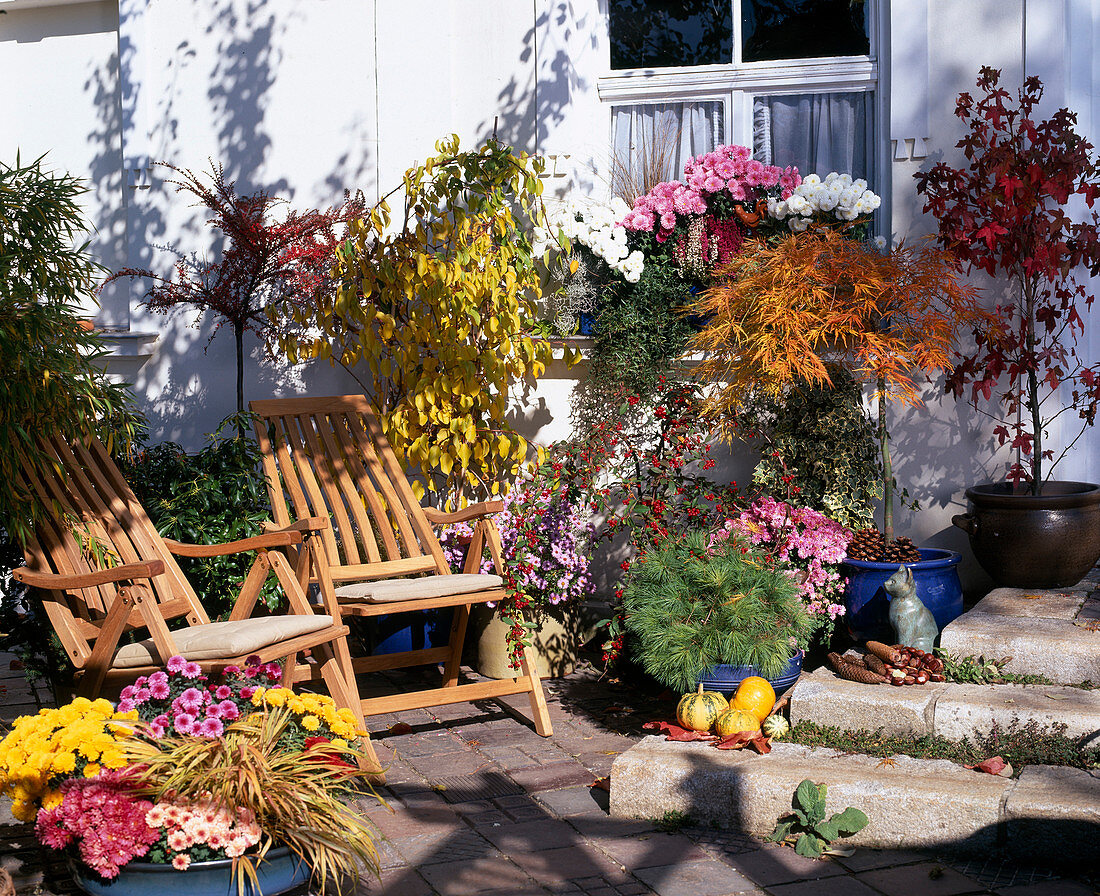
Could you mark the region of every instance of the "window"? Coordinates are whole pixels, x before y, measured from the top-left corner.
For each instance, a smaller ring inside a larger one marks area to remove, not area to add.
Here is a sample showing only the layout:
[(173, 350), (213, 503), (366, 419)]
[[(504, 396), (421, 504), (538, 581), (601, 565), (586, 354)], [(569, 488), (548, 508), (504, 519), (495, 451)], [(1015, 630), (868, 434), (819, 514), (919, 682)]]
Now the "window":
[(610, 107), (613, 166), (638, 168), (657, 155), (667, 174), (662, 179), (679, 178), (686, 159), (726, 142), (751, 146), (757, 159), (780, 166), (795, 165), (803, 175), (837, 170), (876, 183), (875, 174), (884, 168), (885, 151), (876, 139), (876, 126), (883, 121), (876, 50), (884, 44), (878, 0), (608, 0), (610, 73), (599, 81), (600, 98)]

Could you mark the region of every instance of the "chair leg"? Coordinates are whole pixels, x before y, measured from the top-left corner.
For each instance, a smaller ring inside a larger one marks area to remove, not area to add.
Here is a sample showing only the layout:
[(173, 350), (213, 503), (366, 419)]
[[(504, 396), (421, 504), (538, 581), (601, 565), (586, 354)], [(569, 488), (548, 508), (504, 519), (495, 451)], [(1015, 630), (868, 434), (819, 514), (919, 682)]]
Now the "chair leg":
[(282, 687), (292, 690), (295, 680), (295, 671), (297, 666), (298, 654), (294, 653), (286, 657), (284, 662), (281, 681), (280, 683)]
[(448, 687), (456, 686), (461, 665), (461, 659), (470, 613), (470, 605), (466, 604), (455, 608), (449, 641), (450, 655), (445, 664), (443, 686)]
[(553, 730), (543, 689), (537, 669), (537, 663), (534, 648), (530, 646), (525, 646), (520, 657), (521, 677), (527, 678), (533, 719), (537, 733), (544, 737), (552, 736)]
[(361, 771), (374, 783), (385, 783), (384, 771), (375, 751), (369, 735), (354, 677), (347, 679), (344, 674), (340, 662), (330, 644), (315, 647), (321, 661), (321, 675), (337, 707), (348, 707), (355, 716), (357, 726), (365, 733), (362, 739), (362, 756), (360, 762)]

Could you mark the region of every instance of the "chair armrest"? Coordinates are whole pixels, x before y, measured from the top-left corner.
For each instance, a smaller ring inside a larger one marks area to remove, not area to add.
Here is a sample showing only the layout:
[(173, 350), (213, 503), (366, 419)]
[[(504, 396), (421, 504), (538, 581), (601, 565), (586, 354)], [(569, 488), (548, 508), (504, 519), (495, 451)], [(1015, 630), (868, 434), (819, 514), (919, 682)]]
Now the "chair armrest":
[(164, 539), (165, 544), (174, 555), (187, 557), (212, 557), (263, 549), (288, 546), (303, 543), (302, 532), (288, 528), (222, 544), (208, 545), (182, 543), (171, 539)]
[(12, 570), (12, 576), (19, 581), (31, 587), (54, 590), (65, 590), (92, 587), (115, 582), (149, 579), (162, 574), (165, 568), (163, 560), (155, 559), (150, 561), (126, 564), (87, 573), (73, 574), (62, 574), (38, 572), (23, 567)]
[(265, 533), (271, 533), (288, 531), (309, 532), (320, 532), (329, 526), (329, 520), (325, 517), (311, 517), (298, 520), (284, 527), (272, 521), (265, 521), (260, 524)]
[(431, 507), (424, 508), (425, 516), (432, 525), (448, 525), (478, 519), (482, 519), (492, 514), (501, 512), (504, 508), (503, 500), (497, 499), (470, 505), (465, 508), (455, 512), (447, 513)]

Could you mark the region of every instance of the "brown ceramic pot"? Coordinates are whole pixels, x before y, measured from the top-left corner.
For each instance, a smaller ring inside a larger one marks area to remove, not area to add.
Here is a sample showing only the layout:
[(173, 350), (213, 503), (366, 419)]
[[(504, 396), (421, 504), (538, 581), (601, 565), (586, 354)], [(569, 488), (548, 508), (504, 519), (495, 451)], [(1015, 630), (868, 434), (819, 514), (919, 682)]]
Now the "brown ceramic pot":
[(1018, 588), (1053, 589), (1074, 586), (1089, 572), (1100, 558), (1100, 485), (1067, 481), (1045, 482), (1040, 496), (1015, 490), (1011, 483), (989, 483), (970, 488), (965, 492), (972, 508), (969, 513), (953, 516), (953, 523), (968, 533), (972, 551), (980, 565), (999, 585)]

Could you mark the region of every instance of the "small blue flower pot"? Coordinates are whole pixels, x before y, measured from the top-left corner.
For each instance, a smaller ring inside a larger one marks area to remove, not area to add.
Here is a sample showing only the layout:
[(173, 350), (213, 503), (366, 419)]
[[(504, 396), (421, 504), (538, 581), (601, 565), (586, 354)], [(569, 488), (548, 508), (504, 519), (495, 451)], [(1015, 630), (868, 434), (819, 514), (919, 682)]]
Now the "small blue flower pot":
[[(894, 636), (888, 620), (889, 597), (883, 586), (902, 564), (875, 562), (846, 558), (841, 565), (840, 573), (847, 578), (845, 593), (846, 621), (850, 636), (856, 641), (879, 640), (894, 644)], [(933, 615), (940, 630), (963, 613), (962, 587), (957, 568), (962, 556), (958, 552), (942, 549), (919, 549), (920, 561), (903, 564), (912, 570), (917, 595)]]
[[(721, 693), (726, 699), (730, 699), (745, 678), (761, 675), (755, 666), (747, 665), (739, 665), (717, 664), (701, 674), (698, 680), (706, 691), (716, 691)], [(767, 679), (778, 697), (788, 690), (798, 678), (802, 670), (804, 652), (800, 649), (790, 660), (781, 674), (773, 679)]]
[[(180, 871), (167, 864), (131, 862), (121, 868), (118, 876), (112, 880), (105, 880), (79, 862), (69, 861), (74, 881), (81, 890), (90, 896), (213, 896), (237, 896), (238, 890), (233, 880), (231, 859), (193, 863), (186, 871)], [(277, 896), (305, 886), (312, 877), (309, 866), (284, 846), (271, 849), (256, 869), (258, 888), (245, 881), (244, 896)]]

